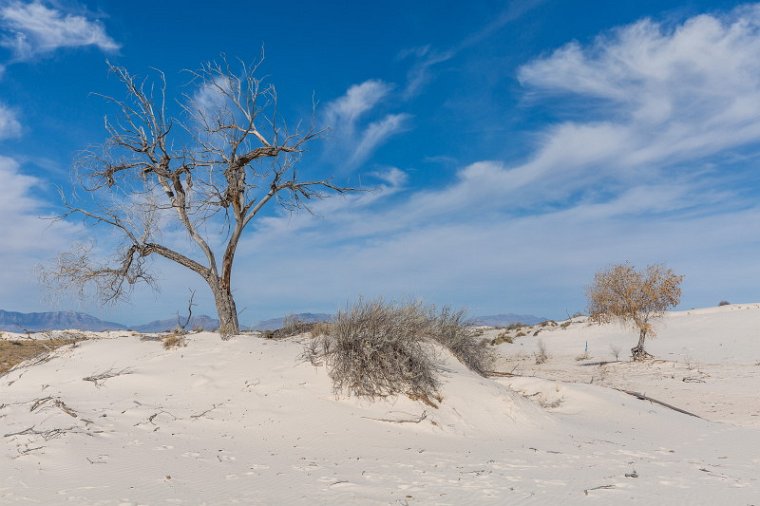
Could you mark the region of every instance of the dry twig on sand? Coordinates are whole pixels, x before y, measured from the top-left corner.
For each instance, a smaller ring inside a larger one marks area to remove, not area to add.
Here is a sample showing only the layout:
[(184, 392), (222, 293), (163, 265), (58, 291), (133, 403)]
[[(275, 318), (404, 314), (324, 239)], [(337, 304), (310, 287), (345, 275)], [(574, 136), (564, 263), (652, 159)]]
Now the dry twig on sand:
[(97, 388), (101, 386), (100, 382), (110, 378), (116, 377), (121, 375), (132, 374), (132, 370), (125, 368), (117, 372), (116, 370), (110, 369), (101, 373), (83, 378), (84, 381), (89, 381), (94, 383)]

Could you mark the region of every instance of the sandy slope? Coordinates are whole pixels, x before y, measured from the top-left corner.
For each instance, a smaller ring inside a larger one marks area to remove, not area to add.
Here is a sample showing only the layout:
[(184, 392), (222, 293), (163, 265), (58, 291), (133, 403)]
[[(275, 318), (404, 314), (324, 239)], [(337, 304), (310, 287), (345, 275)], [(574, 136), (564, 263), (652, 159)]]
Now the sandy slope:
[[(503, 358), (499, 368), (524, 375), (568, 381), (590, 383), (637, 391), (695, 413), (710, 420), (760, 428), (760, 304), (745, 304), (670, 313), (655, 326), (657, 336), (646, 343), (647, 350), (656, 356), (656, 360), (640, 364), (629, 362), (629, 350), (637, 342), (638, 332), (616, 325), (590, 325), (582, 316), (565, 328), (542, 329), (536, 337), (532, 335), (538, 327), (533, 328), (526, 337), (517, 339), (514, 344), (503, 344), (498, 347)], [(544, 365), (536, 365), (534, 356), (540, 339), (551, 357)], [(577, 360), (588, 344), (588, 359)], [(617, 349), (619, 361), (614, 356)]]
[[(116, 334), (57, 350), (49, 361), (15, 369), (0, 379), (0, 504), (558, 504), (617, 504), (760, 504), (760, 431), (751, 424), (720, 423), (687, 416), (594, 383), (588, 384), (589, 367), (573, 360), (582, 347), (577, 340), (588, 337), (592, 355), (618, 331), (577, 325), (543, 335), (553, 359), (540, 368), (514, 356), (532, 351), (534, 336), (498, 349), (523, 372), (583, 381), (571, 384), (533, 377), (480, 379), (446, 356), (442, 406), (437, 410), (405, 398), (373, 402), (335, 396), (325, 370), (299, 360), (303, 345), (296, 341), (267, 341), (244, 335), (224, 343), (211, 333), (193, 334), (186, 349), (164, 350), (159, 343)], [(702, 327), (727, 315), (740, 314), (732, 323), (715, 324), (735, 339), (732, 345), (746, 347), (745, 354), (723, 353), (716, 364), (754, 366), (749, 356), (758, 351), (751, 319), (758, 322), (759, 306), (744, 312), (673, 314), (658, 340), (653, 352), (678, 354), (688, 341), (694, 361), (715, 357), (712, 341), (701, 334), (689, 339), (679, 334), (689, 327), (710, 337)], [(620, 343), (630, 344), (631, 334), (620, 332)], [(650, 367), (620, 364), (634, 372)], [(757, 375), (744, 379), (758, 387)], [(712, 385), (680, 382), (679, 386)], [(703, 316), (702, 325), (688, 326)]]

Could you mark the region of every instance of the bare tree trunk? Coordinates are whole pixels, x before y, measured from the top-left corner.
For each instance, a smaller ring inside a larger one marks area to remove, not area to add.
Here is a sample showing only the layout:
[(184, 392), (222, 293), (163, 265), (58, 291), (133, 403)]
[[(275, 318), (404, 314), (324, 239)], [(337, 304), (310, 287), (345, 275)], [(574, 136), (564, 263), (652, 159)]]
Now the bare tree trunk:
[(640, 361), (650, 359), (655, 357), (645, 351), (644, 346), (647, 330), (645, 329), (640, 329), (640, 333), (639, 340), (637, 345), (631, 349), (632, 359), (635, 361)]
[(221, 279), (211, 280), (209, 284), (214, 295), (217, 312), (220, 323), (219, 330), (220, 335), (225, 339), (237, 334), (239, 334), (239, 327), (238, 316), (234, 299), (231, 290), (231, 286), (227, 283), (226, 285)]

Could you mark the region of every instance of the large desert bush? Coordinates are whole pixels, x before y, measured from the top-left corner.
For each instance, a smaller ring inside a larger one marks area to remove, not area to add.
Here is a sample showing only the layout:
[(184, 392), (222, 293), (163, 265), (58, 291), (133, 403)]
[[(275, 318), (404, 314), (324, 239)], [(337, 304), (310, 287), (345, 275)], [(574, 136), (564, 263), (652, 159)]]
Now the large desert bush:
[(639, 332), (639, 342), (631, 350), (633, 360), (640, 360), (652, 357), (644, 350), (644, 343), (647, 336), (654, 336), (655, 332), (652, 325), (652, 321), (662, 316), (665, 311), (679, 303), (681, 294), (680, 285), (684, 277), (661, 265), (650, 265), (643, 271), (638, 271), (629, 264), (619, 264), (596, 274), (593, 282), (587, 291), (590, 320), (597, 323), (606, 323), (614, 320), (634, 326)]
[(436, 353), (434, 341), (449, 349), (457, 358), (474, 371), (483, 374), (487, 369), (490, 357), (489, 352), (462, 323), (463, 313), (444, 309), (439, 312), (418, 303), (394, 304), (380, 300), (368, 301), (360, 300), (338, 314), (328, 333), (316, 337), (310, 341), (305, 354), (313, 363), (325, 362), (336, 391), (344, 391), (354, 395), (374, 397), (402, 394), (431, 403), (438, 398), (440, 360)]

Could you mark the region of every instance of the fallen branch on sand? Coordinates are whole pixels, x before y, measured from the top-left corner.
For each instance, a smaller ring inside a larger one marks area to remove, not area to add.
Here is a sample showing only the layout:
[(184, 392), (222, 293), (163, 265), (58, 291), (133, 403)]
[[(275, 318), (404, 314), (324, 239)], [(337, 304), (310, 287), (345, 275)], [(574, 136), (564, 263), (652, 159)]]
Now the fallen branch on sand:
[(598, 490), (603, 489), (614, 489), (616, 485), (601, 485), (603, 486), (599, 486), (587, 489), (584, 490), (584, 495), (588, 495), (590, 491)]
[(218, 405), (213, 403), (212, 407), (198, 414), (190, 415), (190, 418), (195, 419), (201, 418), (218, 407)]
[(4, 434), (3, 438), (4, 437), (10, 437), (20, 435), (41, 435), (45, 441), (56, 438), (68, 432), (74, 431), (77, 427), (71, 427), (64, 429), (59, 428), (47, 430), (36, 430), (34, 426), (33, 426), (23, 430), (13, 433)]
[(99, 382), (107, 379), (126, 374), (130, 374), (133, 372), (127, 368), (125, 368), (119, 371), (115, 371), (112, 369), (99, 374), (90, 376), (83, 378), (84, 381), (89, 381), (94, 383), (96, 387), (101, 386)]
[(389, 419), (385, 418), (361, 417), (363, 418), (377, 421), (393, 423), (419, 423), (427, 418), (427, 412), (425, 409), (418, 418), (414, 419)]
[(641, 400), (646, 400), (660, 405), (675, 411), (694, 417), (702, 419), (700, 416), (672, 405), (659, 400), (655, 399), (643, 394), (638, 392), (615, 388), (617, 390), (637, 398)]
[(485, 374), (488, 377), (511, 377), (520, 376), (513, 373), (514, 372), (494, 371), (486, 371)]
[(76, 418), (78, 416), (75, 410), (66, 405), (63, 401), (58, 398), (55, 398), (49, 395), (48, 397), (37, 399), (30, 408), (30, 412), (33, 412), (43, 406), (48, 402), (52, 400), (55, 407), (57, 407), (70, 416)]

